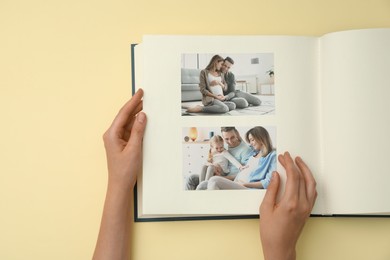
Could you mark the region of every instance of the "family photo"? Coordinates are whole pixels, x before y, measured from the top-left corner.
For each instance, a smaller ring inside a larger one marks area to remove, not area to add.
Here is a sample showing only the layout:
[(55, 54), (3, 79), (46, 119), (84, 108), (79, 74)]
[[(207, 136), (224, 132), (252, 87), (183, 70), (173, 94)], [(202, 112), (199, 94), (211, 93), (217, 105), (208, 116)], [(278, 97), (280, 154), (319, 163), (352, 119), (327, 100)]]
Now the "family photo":
[(230, 116), (251, 115), (270, 115), (275, 114), (275, 97), (274, 74), (274, 57), (273, 53), (248, 54), (182, 54), (181, 65), (181, 112), (183, 116), (222, 115)]
[(229, 127), (189, 127), (183, 128), (183, 186), (184, 190), (221, 190), (244, 189), (267, 189), (272, 175), (272, 172), (276, 170), (276, 128), (259, 126), (249, 127)]

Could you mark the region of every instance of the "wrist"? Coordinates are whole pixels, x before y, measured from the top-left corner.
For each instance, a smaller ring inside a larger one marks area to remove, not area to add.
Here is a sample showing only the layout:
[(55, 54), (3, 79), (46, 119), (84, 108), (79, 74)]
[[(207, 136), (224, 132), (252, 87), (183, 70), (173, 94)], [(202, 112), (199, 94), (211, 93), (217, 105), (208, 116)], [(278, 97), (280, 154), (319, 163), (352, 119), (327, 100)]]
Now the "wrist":
[(267, 260), (295, 260), (296, 258), (296, 254), (295, 243), (290, 241), (289, 242), (285, 241), (283, 242), (279, 239), (275, 238), (270, 241), (264, 240), (262, 239), (267, 236), (265, 234), (261, 236), (261, 237), (264, 259)]
[(264, 259), (267, 260), (296, 260), (296, 253), (295, 248), (289, 248), (291, 249), (281, 250), (273, 250), (266, 253), (265, 249), (264, 251)]
[(127, 194), (127, 193), (131, 194), (134, 188), (134, 184), (129, 184), (134, 182), (125, 181), (121, 179), (118, 179), (109, 177), (108, 182), (108, 190), (111, 190), (118, 194), (121, 193)]
[(108, 185), (111, 186), (115, 186), (115, 188), (122, 190), (133, 190), (134, 186), (136, 182), (137, 176), (136, 172), (138, 172), (138, 170), (134, 170), (130, 169), (127, 167), (119, 168), (109, 167), (108, 172)]

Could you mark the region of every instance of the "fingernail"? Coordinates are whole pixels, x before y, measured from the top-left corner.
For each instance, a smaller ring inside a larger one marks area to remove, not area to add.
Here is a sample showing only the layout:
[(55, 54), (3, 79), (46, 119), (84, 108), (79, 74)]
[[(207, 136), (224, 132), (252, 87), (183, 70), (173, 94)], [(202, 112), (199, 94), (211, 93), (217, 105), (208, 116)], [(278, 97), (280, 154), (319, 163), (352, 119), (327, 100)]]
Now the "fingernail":
[(137, 118), (138, 122), (140, 123), (144, 123), (146, 117), (144, 113), (143, 112), (139, 112), (141, 113), (138, 113)]
[(143, 90), (142, 88), (139, 88), (135, 93), (134, 95), (139, 93), (144, 91)]

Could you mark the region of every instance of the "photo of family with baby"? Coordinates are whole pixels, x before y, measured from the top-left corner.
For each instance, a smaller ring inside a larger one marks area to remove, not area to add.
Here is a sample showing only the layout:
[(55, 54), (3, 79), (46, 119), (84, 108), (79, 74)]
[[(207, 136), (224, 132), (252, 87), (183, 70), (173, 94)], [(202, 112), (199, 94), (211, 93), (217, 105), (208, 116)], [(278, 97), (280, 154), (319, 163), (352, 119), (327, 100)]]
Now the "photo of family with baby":
[(276, 131), (276, 127), (268, 127), (256, 126), (254, 127), (242, 127), (198, 128), (194, 127), (188, 128), (183, 128), (183, 134), (184, 138), (183, 147), (183, 177), (185, 190), (220, 190), (243, 189), (267, 189), (272, 175), (272, 172), (276, 170), (276, 157), (277, 157), (275, 144)]
[(181, 75), (181, 95), (182, 115), (187, 116), (212, 115), (255, 115), (274, 114), (275, 110), (274, 93), (274, 59), (272, 53), (261, 53), (259, 54), (182, 54)]

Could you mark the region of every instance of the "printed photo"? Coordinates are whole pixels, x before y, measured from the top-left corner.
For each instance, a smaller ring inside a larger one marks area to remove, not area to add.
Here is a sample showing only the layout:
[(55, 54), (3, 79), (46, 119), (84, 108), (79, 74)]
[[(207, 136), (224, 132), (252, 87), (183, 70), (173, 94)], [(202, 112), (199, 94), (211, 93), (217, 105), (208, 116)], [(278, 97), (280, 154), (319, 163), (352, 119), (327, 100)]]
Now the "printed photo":
[(182, 54), (181, 61), (181, 110), (182, 116), (209, 116), (213, 115), (234, 116), (263, 115), (270, 115), (275, 114), (274, 57), (273, 53), (241, 54), (196, 54)]
[(222, 127), (187, 127), (182, 129), (183, 141), (183, 190), (214, 190), (253, 189), (267, 189), (272, 173), (276, 168), (277, 155), (276, 150), (276, 127), (263, 126), (243, 127), (226, 126)]

